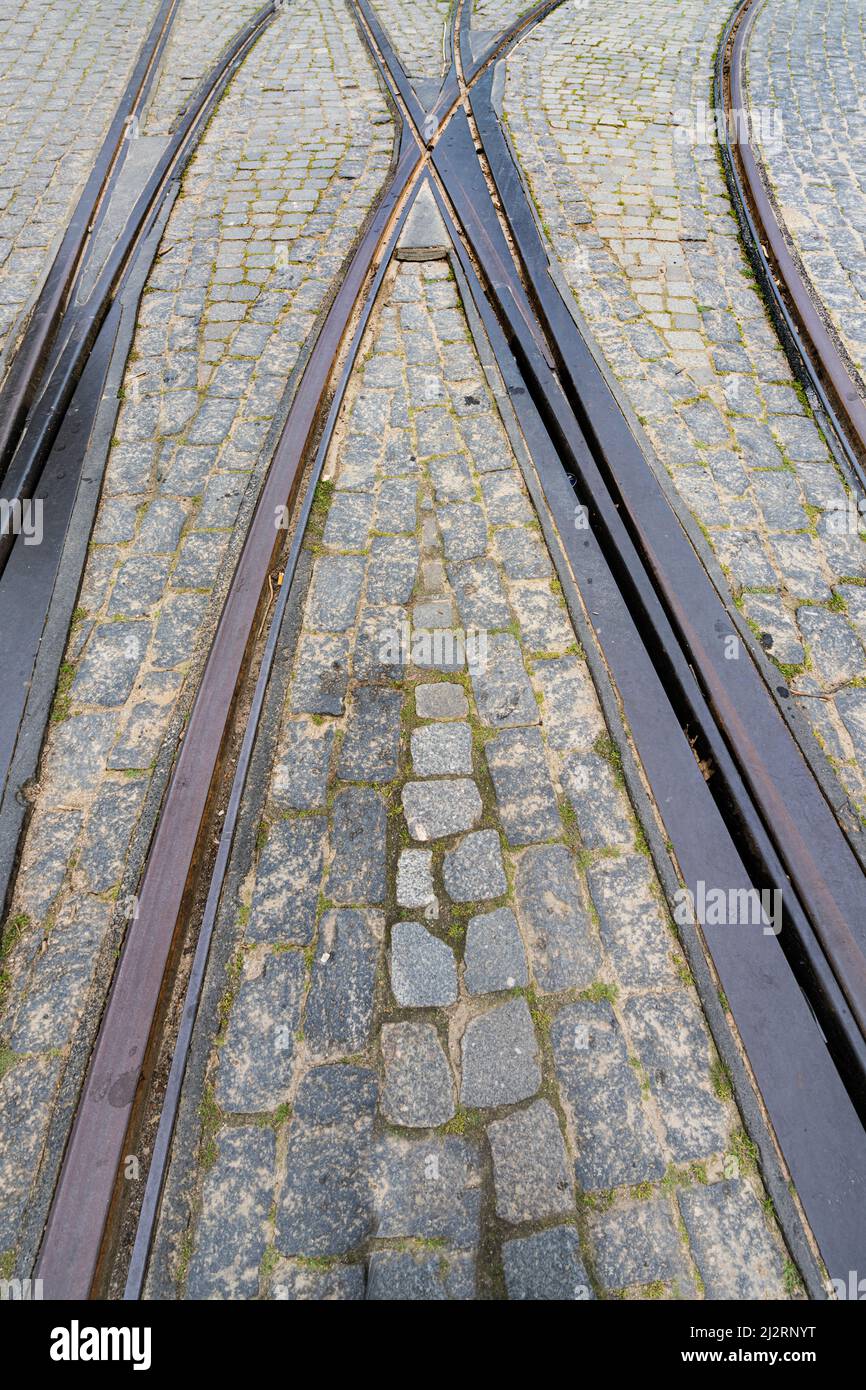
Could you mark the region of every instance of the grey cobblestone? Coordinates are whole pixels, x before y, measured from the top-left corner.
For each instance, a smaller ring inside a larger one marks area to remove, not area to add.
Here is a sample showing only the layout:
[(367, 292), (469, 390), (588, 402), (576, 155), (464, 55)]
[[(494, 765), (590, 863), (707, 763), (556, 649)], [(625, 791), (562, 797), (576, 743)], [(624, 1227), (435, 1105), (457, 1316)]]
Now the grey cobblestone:
[(393, 926), (391, 941), (391, 986), (398, 1004), (403, 1007), (447, 1006), (457, 1001), (457, 973), (453, 953), (450, 947), (417, 922), (398, 922)]
[(430, 1128), (446, 1123), (455, 1112), (451, 1072), (432, 1024), (395, 1023), (383, 1025), (381, 1039), (385, 1076), (382, 1104), (383, 1114), (394, 1125), (413, 1128)]
[(577, 1233), (572, 1226), (558, 1226), (528, 1237), (506, 1241), (503, 1246), (504, 1270), (509, 1299), (524, 1301), (561, 1301), (584, 1300), (592, 1298), (590, 1281), (582, 1261)]
[(570, 1214), (574, 1198), (572, 1175), (569, 1171), (565, 1146), (555, 1112), (547, 1101), (541, 1100), (490, 1125), (488, 1133), (493, 1159), (497, 1214), (513, 1225)]

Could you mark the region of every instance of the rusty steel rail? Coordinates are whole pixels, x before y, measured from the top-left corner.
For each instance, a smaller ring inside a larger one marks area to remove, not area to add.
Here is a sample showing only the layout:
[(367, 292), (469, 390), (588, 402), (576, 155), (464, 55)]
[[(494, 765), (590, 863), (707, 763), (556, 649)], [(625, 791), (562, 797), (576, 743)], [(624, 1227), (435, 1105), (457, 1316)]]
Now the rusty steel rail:
[(866, 408), (860, 384), (823, 319), (818, 296), (790, 248), (771, 198), (758, 156), (750, 140), (745, 71), (750, 33), (760, 6), (759, 0), (742, 0), (731, 17), (718, 51), (715, 77), (716, 103), (726, 116), (722, 153), (727, 179), (749, 254), (768, 301), (796, 375), (814, 391), (859, 485), (866, 490)]

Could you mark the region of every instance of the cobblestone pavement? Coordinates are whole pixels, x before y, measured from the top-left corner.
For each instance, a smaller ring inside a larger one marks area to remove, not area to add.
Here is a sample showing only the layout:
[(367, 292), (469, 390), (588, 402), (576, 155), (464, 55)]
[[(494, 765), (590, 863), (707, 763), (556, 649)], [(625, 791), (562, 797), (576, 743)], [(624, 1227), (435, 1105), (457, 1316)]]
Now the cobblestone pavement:
[(866, 812), (866, 549), (844, 484), (792, 378), (739, 242), (714, 139), (707, 137), (707, 104), (714, 54), (724, 16), (711, 0), (638, 0), (614, 9), (563, 7), (541, 24), (509, 58), (505, 98), (507, 124), (559, 265), (620, 390), (722, 567), (735, 602), (791, 688), (861, 819)]
[(472, 6), (471, 29), (486, 31), (492, 34), (499, 33), (525, 12), (533, 7), (533, 0), (474, 0)]
[(445, 71), (445, 52), (446, 28), (450, 7), (450, 0), (374, 0), (373, 7), (382, 23), (407, 74), (416, 84), (429, 79), (431, 100), (435, 96)]
[(224, 96), (187, 173), (142, 303), (97, 520), (57, 699), (7, 933), (12, 949), (4, 965), (5, 1004), (0, 1022), (0, 1254), (13, 1245), (43, 1148), (56, 1089), (85, 1009), (102, 999), (126, 906), (118, 899), (135, 830), (146, 841), (149, 819), (139, 823), (152, 780), (169, 765), (199, 659), (246, 523), (235, 523), (257, 494), (266, 439), (305, 338), (390, 164), (393, 134), (385, 102), (343, 0), (314, 0), (268, 28)]
[(237, 937), (202, 1101), (201, 1157), (190, 1229), (177, 1256), (178, 1290), (191, 1298), (409, 1299), (657, 1297), (768, 1298), (792, 1292), (791, 1275), (628, 798), (592, 683), (446, 262), (391, 267), (383, 304), (369, 331), (306, 540), (314, 562), (262, 821), (238, 906)]
[(19, 318), (39, 286), (77, 198), (85, 182), (158, 6), (155, 0), (6, 0), (0, 14), (0, 353)]
[(167, 134), (198, 86), (234, 36), (262, 6), (262, 0), (184, 0), (173, 24), (159, 78), (149, 106), (142, 133), (149, 135)]
[(750, 106), (757, 111), (778, 111), (784, 128), (783, 138), (773, 139), (773, 121), (756, 125), (756, 141), (781, 216), (818, 296), (862, 379), (866, 374), (866, 102), (863, 92), (863, 74), (866, 69), (866, 37), (862, 3), (852, 0), (771, 0), (761, 8), (750, 36), (747, 63)]

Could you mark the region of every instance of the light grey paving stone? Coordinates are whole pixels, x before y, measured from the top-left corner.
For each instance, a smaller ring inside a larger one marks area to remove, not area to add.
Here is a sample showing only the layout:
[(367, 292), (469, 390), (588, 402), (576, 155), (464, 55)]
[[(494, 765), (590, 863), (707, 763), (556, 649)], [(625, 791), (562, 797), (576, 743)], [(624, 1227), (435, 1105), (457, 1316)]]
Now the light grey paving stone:
[(582, 896), (571, 853), (564, 845), (553, 845), (528, 848), (518, 862), (515, 879), (516, 900), (524, 929), (533, 973), (541, 991), (552, 993), (571, 988), (586, 988), (596, 979), (601, 963), (601, 954)]
[(397, 775), (401, 732), (402, 692), (395, 690), (359, 685), (354, 692), (338, 764), (338, 775), (345, 780), (375, 782), (391, 781)]
[(384, 1069), (384, 1083), (382, 1097), (382, 1110), (386, 1120), (392, 1124), (409, 1128), (432, 1128), (447, 1122), (455, 1113), (453, 1085), (450, 1069), (434, 1026), (426, 1023), (387, 1023), (382, 1026), (381, 1041)]
[(171, 593), (161, 607), (150, 654), (154, 667), (171, 667), (187, 663), (194, 652), (196, 636), (207, 609), (208, 599), (205, 594), (187, 593)]
[(743, 598), (743, 609), (748, 619), (761, 629), (759, 638), (762, 648), (775, 660), (784, 664), (798, 664), (805, 659), (805, 653), (795, 624), (792, 617), (785, 608), (780, 595), (761, 593), (744, 593)]
[(352, 659), (353, 674), (356, 680), (365, 681), (402, 680), (411, 652), (411, 633), (408, 610), (397, 605), (382, 605), (370, 606), (363, 604), (360, 613)]
[(662, 1198), (635, 1202), (609, 1211), (590, 1213), (588, 1219), (594, 1266), (599, 1280), (606, 1289), (616, 1290), (659, 1282), (676, 1286), (681, 1295), (694, 1296), (694, 1284), (685, 1251), (668, 1201)]
[(542, 724), (549, 747), (561, 751), (577, 750), (588, 753), (597, 738), (606, 734), (606, 729), (591, 679), (585, 667), (574, 655), (567, 654), (562, 657), (538, 660), (533, 663), (533, 677), (542, 694)]
[(108, 617), (123, 616), (129, 618), (147, 617), (161, 597), (168, 578), (169, 557), (145, 555), (133, 557), (124, 562), (119, 571), (113, 587), (108, 607)]
[(510, 908), (505, 907), (471, 918), (467, 926), (465, 950), (465, 979), (467, 990), (474, 995), (494, 992), (526, 986), (529, 982), (525, 952), (516, 920)]
[(298, 952), (285, 952), (266, 957), (257, 976), (243, 979), (231, 1008), (225, 1042), (220, 1049), (216, 1085), (216, 1100), (224, 1111), (242, 1113), (274, 1111), (287, 1097), (292, 1071), (305, 977), (304, 959)]
[(497, 568), (494, 562), (487, 558), (479, 558), (448, 566), (448, 577), (453, 589), (462, 620), (465, 626), (485, 630), (507, 627), (511, 620), (511, 614), (505, 599)]
[(539, 728), (507, 730), (485, 743), (485, 753), (494, 786), (500, 818), (509, 843), (513, 846), (554, 839), (563, 832), (555, 796), (546, 764), (542, 737)]
[(292, 712), (339, 716), (343, 713), (348, 677), (349, 643), (344, 635), (327, 635), (304, 633), (301, 638), (290, 699)]
[(266, 1222), (272, 1201), (277, 1140), (271, 1130), (254, 1127), (221, 1130), (216, 1140), (217, 1156), (215, 1164), (205, 1176), (203, 1206), (193, 1254), (190, 1262), (186, 1294), (191, 1299), (247, 1299), (256, 1297), (259, 1289), (259, 1269), (267, 1243)]
[(587, 877), (591, 895), (598, 913), (601, 938), (622, 984), (632, 988), (659, 988), (676, 984), (676, 978), (671, 959), (673, 940), (659, 902), (652, 892), (653, 877), (647, 856), (630, 854), (614, 860), (600, 860), (589, 867)]
[(368, 1270), (367, 1299), (371, 1301), (467, 1301), (475, 1298), (475, 1281), (474, 1258), (464, 1254), (414, 1254), (409, 1252), (377, 1251), (371, 1255)]
[(269, 827), (267, 840), (258, 861), (250, 915), (245, 931), (247, 941), (274, 944), (284, 941), (306, 946), (312, 941), (317, 901), (323, 874), (327, 824), (325, 817), (279, 820)]
[(396, 881), (396, 897), (398, 906), (405, 908), (425, 908), (437, 901), (432, 876), (432, 851), (408, 849), (400, 852), (398, 863)]
[(369, 492), (375, 482), (377, 464), (381, 458), (384, 440), (367, 434), (349, 431), (339, 450), (339, 466), (335, 484), (336, 490)]
[(462, 1079), (460, 1093), (461, 1103), (467, 1106), (492, 1107), (509, 1104), (533, 1096), (541, 1084), (538, 1045), (526, 999), (516, 998), (495, 1007), (488, 1012), (469, 1020), (462, 1039)]
[(701, 1013), (691, 998), (682, 991), (670, 994), (634, 996), (625, 1007), (626, 1018), (639, 1056), (662, 1114), (668, 1142), (676, 1162), (687, 1163), (723, 1149), (729, 1124), (723, 1106), (713, 1092), (710, 1076), (709, 1042)]
[(511, 469), (514, 465), (514, 460), (504, 432), (491, 412), (477, 417), (469, 416), (460, 420), (460, 430), (475, 468), (480, 474), (500, 469)]
[(543, 1220), (572, 1213), (574, 1206), (574, 1184), (565, 1146), (555, 1111), (547, 1100), (541, 1100), (488, 1125), (488, 1135), (493, 1159), (497, 1214), (512, 1225)]
[(322, 537), (323, 545), (341, 550), (363, 550), (367, 546), (376, 499), (371, 493), (335, 493), (330, 506)]
[(468, 704), (465, 693), (460, 685), (450, 682), (441, 681), (430, 684), (420, 684), (415, 687), (416, 713), (419, 719), (465, 719), (468, 713)]
[(520, 485), (519, 476), (516, 470), (488, 472), (480, 478), (480, 487), (489, 520), (495, 526), (531, 522), (535, 517), (527, 497)]
[(328, 776), (334, 732), (331, 726), (317, 727), (313, 722), (292, 720), (285, 723), (281, 732), (278, 757), (271, 779), (270, 795), (280, 808), (290, 810), (317, 810), (325, 807)]
[(498, 529), (495, 534), (495, 543), (507, 574), (510, 580), (548, 578), (552, 572), (551, 562), (539, 534), (533, 529), (521, 526)]
[(419, 922), (399, 922), (394, 924), (391, 934), (391, 985), (397, 1003), (402, 1007), (447, 1007), (457, 1000), (457, 974), (453, 951), (445, 942), (434, 936)]
[(5, 1071), (0, 1080), (0, 1244), (4, 1251), (15, 1248), (19, 1235), (18, 1226), (26, 1209), (30, 1192), (39, 1164), (44, 1142), (45, 1131), (53, 1105), (57, 1084), (63, 1064), (61, 1058), (43, 1055), (17, 1059)]
[(482, 1167), (478, 1151), (463, 1138), (449, 1135), (409, 1139), (390, 1135), (379, 1140), (372, 1157), (372, 1167), (376, 1220), (375, 1236), (379, 1239), (420, 1239), (444, 1241), (450, 1248), (470, 1250), (478, 1244), (482, 1195)]
[(712, 1300), (751, 1300), (784, 1297), (784, 1264), (781, 1251), (772, 1237), (765, 1218), (754, 1194), (746, 1183), (740, 1180), (727, 1180), (716, 1184), (681, 1189), (678, 1196), (693, 1255), (704, 1284), (706, 1298)]
[(481, 722), (491, 727), (500, 727), (538, 724), (540, 717), (537, 701), (524, 665), (520, 647), (511, 634), (491, 634), (487, 640), (487, 659), (482, 669), (471, 671), (473, 691)]
[(557, 1226), (531, 1236), (507, 1241), (503, 1246), (503, 1262), (508, 1298), (513, 1301), (582, 1301), (594, 1298), (589, 1278), (581, 1258), (577, 1233), (572, 1226)]
[(378, 1082), (375, 1072), (368, 1068), (338, 1063), (315, 1066), (306, 1073), (299, 1087), (292, 1113), (296, 1119), (312, 1126), (325, 1126), (351, 1124), (365, 1119), (372, 1120), (378, 1104)]
[(588, 849), (595, 849), (632, 846), (634, 836), (627, 809), (628, 803), (608, 760), (595, 753), (576, 754), (569, 758), (561, 773), (562, 784), (576, 817), (581, 840)]
[(311, 985), (304, 1016), (304, 1038), (310, 1053), (318, 1057), (334, 1057), (356, 1053), (366, 1047), (371, 1038), (376, 968), (379, 956), (383, 925), (380, 913), (343, 909), (327, 913), (320, 925)]
[(455, 902), (488, 901), (500, 897), (507, 892), (507, 881), (503, 864), (499, 834), (494, 830), (481, 830), (466, 835), (455, 849), (446, 853), (443, 865), (443, 881), (449, 897)]
[(332, 1265), (323, 1269), (292, 1261), (282, 1260), (277, 1264), (272, 1277), (270, 1295), (272, 1299), (287, 1301), (364, 1301), (366, 1294), (366, 1283), (364, 1267), (361, 1263), (348, 1265)]
[(364, 560), (354, 556), (324, 556), (316, 558), (307, 605), (306, 625), (318, 632), (343, 632), (354, 624), (364, 573)]
[(547, 653), (563, 651), (574, 643), (575, 636), (570, 624), (566, 610), (554, 594), (547, 581), (513, 581), (509, 587), (511, 600), (528, 650)]
[(412, 839), (424, 842), (452, 835), (468, 829), (476, 824), (482, 813), (481, 799), (474, 782), (467, 779), (444, 779), (433, 782), (406, 782), (401, 793), (402, 805)]
[(434, 776), (472, 774), (472, 739), (469, 725), (461, 723), (449, 723), (440, 725), (431, 725), (414, 729), (411, 736), (413, 772), (416, 777), (430, 777)]
[(417, 540), (413, 537), (398, 537), (387, 536), (372, 538), (367, 578), (367, 601), (372, 604), (390, 603), (405, 604), (409, 602), (415, 585), (418, 568), (419, 552)]
[(98, 625), (91, 635), (70, 689), (71, 700), (75, 703), (115, 707), (125, 704), (131, 693), (150, 639), (151, 627), (147, 622), (117, 622)]
[(579, 1185), (589, 1191), (661, 1179), (667, 1166), (642, 1101), (639, 1075), (629, 1063), (626, 1045), (610, 1004), (583, 1001), (562, 1007), (551, 1026), (550, 1037), (562, 1097), (571, 1121), (577, 1153), (576, 1174)]
[(866, 650), (845, 615), (818, 608), (801, 608), (797, 615), (798, 625), (808, 647), (817, 673), (828, 688), (862, 677), (866, 668)]
[(386, 860), (387, 812), (380, 794), (371, 788), (351, 787), (342, 791), (335, 797), (331, 820), (331, 838), (332, 858), (328, 878), (328, 895), (333, 901), (348, 903), (378, 903), (383, 901), (386, 893)]
[(437, 517), (442, 535), (443, 546), (447, 564), (456, 564), (471, 559), (485, 556), (488, 549), (487, 522), (482, 508), (474, 502), (442, 504), (437, 511)]
[(859, 765), (866, 765), (866, 691), (862, 687), (840, 692), (836, 700), (836, 706), (847, 731), (853, 742), (856, 755)]
[(427, 465), (437, 502), (470, 501), (475, 497), (475, 486), (467, 462), (462, 455), (456, 454), (431, 459)]

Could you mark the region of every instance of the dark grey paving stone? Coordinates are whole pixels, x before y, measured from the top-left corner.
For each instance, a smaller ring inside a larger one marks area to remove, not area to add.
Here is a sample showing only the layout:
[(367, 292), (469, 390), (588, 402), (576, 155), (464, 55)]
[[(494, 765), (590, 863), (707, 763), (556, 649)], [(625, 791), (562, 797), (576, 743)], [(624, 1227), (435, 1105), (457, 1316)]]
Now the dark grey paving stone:
[(144, 796), (145, 784), (142, 778), (107, 785), (101, 792), (90, 813), (83, 847), (78, 862), (78, 868), (86, 875), (89, 889), (93, 893), (103, 893), (121, 880), (128, 847)]
[(514, 463), (513, 456), (505, 434), (492, 412), (476, 417), (471, 416), (460, 419), (460, 431), (463, 436), (467, 450), (477, 471), (483, 473), (501, 469), (511, 469)]
[(390, 963), (391, 985), (397, 1003), (402, 1007), (447, 1007), (457, 1000), (457, 974), (453, 951), (445, 942), (431, 934), (420, 922), (398, 922), (392, 927)]
[(206, 594), (190, 593), (171, 593), (161, 607), (151, 651), (152, 662), (155, 667), (172, 667), (187, 663), (193, 654), (196, 637), (207, 610), (208, 598)]
[(507, 730), (485, 743), (485, 754), (493, 782), (502, 825), (511, 846), (554, 839), (563, 832), (555, 796), (546, 764), (542, 736), (538, 728)]
[(384, 437), (349, 431), (339, 449), (339, 466), (336, 482), (336, 490), (352, 490), (369, 491), (375, 482), (377, 464), (383, 455)]
[(59, 1058), (45, 1055), (18, 1059), (5, 1072), (0, 1081), (0, 1220), (0, 1244), (4, 1251), (14, 1248), (19, 1238), (19, 1223), (24, 1215), (44, 1144), (45, 1135), (63, 1061)]
[(215, 1091), (218, 1104), (226, 1112), (249, 1113), (273, 1111), (286, 1100), (291, 1079), (305, 978), (304, 960), (299, 952), (285, 952), (265, 958), (258, 977), (243, 979), (232, 1005), (225, 1042), (220, 1049)]
[(488, 1125), (488, 1135), (493, 1159), (497, 1214), (504, 1220), (514, 1225), (572, 1213), (574, 1208), (574, 1184), (564, 1142), (555, 1111), (544, 1099)]
[(439, 1240), (456, 1249), (471, 1249), (477, 1245), (482, 1195), (482, 1169), (479, 1154), (467, 1141), (457, 1136), (431, 1137), (416, 1139), (387, 1136), (378, 1142), (373, 1155), (372, 1168), (377, 1223), (375, 1233), (377, 1239), (411, 1239)]
[(464, 955), (466, 987), (470, 994), (476, 995), (526, 986), (529, 981), (525, 952), (517, 923), (511, 908), (503, 907), (486, 914), (475, 916), (468, 922)]
[(364, 573), (364, 560), (354, 556), (334, 556), (324, 555), (317, 558), (315, 562), (306, 611), (306, 625), (318, 632), (342, 632), (353, 626), (355, 619)]
[(678, 1195), (694, 1258), (704, 1283), (705, 1297), (711, 1300), (748, 1300), (784, 1297), (784, 1263), (781, 1251), (773, 1239), (758, 1201), (747, 1184), (739, 1180), (727, 1180), (712, 1185), (683, 1188)]
[[(37, 921), (45, 915), (65, 880), (83, 821), (83, 812), (76, 810), (48, 812), (32, 822), (29, 829), (25, 855), (16, 886), (16, 893), (21, 910)], [(104, 817), (104, 809), (97, 815), (98, 802), (90, 814), (97, 830)], [(139, 790), (133, 783), (130, 790)], [(97, 887), (91, 891), (103, 891)]]
[(642, 1101), (639, 1075), (629, 1063), (627, 1046), (608, 1002), (594, 1003), (583, 1001), (561, 1008), (551, 1027), (551, 1043), (563, 1101), (571, 1116), (578, 1154), (575, 1167), (579, 1186), (588, 1191), (658, 1180), (664, 1175), (666, 1164)]
[(326, 1064), (313, 1067), (301, 1081), (293, 1108), (293, 1117), (310, 1125), (322, 1126), (350, 1124), (360, 1120), (373, 1118), (378, 1102), (378, 1080), (372, 1069), (343, 1064)]
[(187, 1282), (186, 1297), (194, 1299), (249, 1299), (257, 1296), (259, 1288), (259, 1270), (267, 1242), (266, 1220), (272, 1203), (277, 1141), (273, 1131), (256, 1127), (220, 1131), (217, 1140), (217, 1156), (215, 1164), (205, 1177), (203, 1207)]
[(55, 727), (51, 746), (46, 759), (46, 782), (52, 786), (54, 795), (58, 798), (94, 791), (103, 774), (109, 749), (116, 730), (115, 715), (91, 713), (70, 717)]
[(109, 599), (108, 613), (111, 618), (119, 616), (134, 618), (149, 616), (162, 595), (168, 579), (169, 557), (145, 555), (132, 557), (121, 565)]
[(151, 624), (143, 622), (117, 622), (99, 625), (93, 630), (70, 689), (71, 700), (76, 703), (116, 707), (124, 704), (130, 696), (150, 639)]
[(334, 731), (330, 726), (319, 726), (307, 721), (290, 720), (285, 723), (281, 732), (278, 758), (271, 778), (270, 797), (282, 810), (314, 810), (324, 808)]
[(618, 978), (624, 986), (634, 988), (660, 988), (677, 983), (671, 957), (674, 943), (659, 901), (652, 891), (654, 881), (649, 860), (643, 855), (626, 855), (617, 859), (596, 861), (586, 872), (591, 895), (599, 916), (599, 928), (603, 944), (611, 959)]
[(340, 716), (343, 712), (348, 679), (349, 643), (345, 636), (332, 636), (304, 633), (301, 638), (290, 699), (292, 712)]
[(729, 1124), (724, 1108), (714, 1093), (710, 1077), (709, 1038), (701, 1013), (690, 997), (680, 990), (672, 994), (634, 996), (625, 1007), (628, 1026), (663, 1118), (669, 1146), (676, 1162), (685, 1163), (706, 1157), (724, 1148)]
[(377, 1251), (371, 1255), (368, 1271), (367, 1299), (373, 1301), (469, 1301), (475, 1298), (474, 1259), (468, 1255), (416, 1254), (407, 1252)]
[(383, 481), (380, 488), (376, 517), (376, 527), (379, 531), (391, 533), (415, 532), (417, 525), (417, 509), (418, 485), (414, 478), (394, 478)]
[(415, 687), (416, 716), (425, 719), (465, 719), (468, 713), (468, 702), (463, 688), (455, 683), (441, 681), (430, 684), (420, 684)]
[(619, 786), (612, 767), (608, 760), (595, 753), (575, 753), (569, 759), (561, 773), (562, 784), (576, 817), (581, 840), (588, 849), (631, 847), (634, 838), (625, 795)]
[(266, 943), (288, 942), (308, 946), (313, 936), (317, 901), (323, 874), (327, 824), (324, 816), (276, 821), (270, 828), (267, 840), (258, 861), (250, 915), (245, 931), (247, 941)]
[(449, 897), (455, 902), (489, 901), (500, 897), (507, 892), (507, 881), (503, 864), (499, 833), (494, 830), (481, 830), (466, 835), (455, 849), (446, 853), (443, 865), (443, 881)]
[(487, 514), (491, 523), (496, 526), (528, 523), (534, 519), (534, 514), (527, 497), (521, 487), (516, 470), (489, 472), (481, 477), (480, 486)]
[(636, 1202), (610, 1211), (589, 1213), (589, 1237), (593, 1252), (594, 1266), (599, 1280), (606, 1289), (613, 1290), (659, 1282), (669, 1285), (676, 1284), (680, 1294), (693, 1296), (693, 1279), (690, 1273), (685, 1248), (681, 1239), (668, 1201), (663, 1198)]
[(488, 549), (488, 535), (487, 522), (482, 508), (474, 502), (441, 504), (436, 512), (441, 532), (446, 563), (455, 564), (471, 559), (485, 556)]
[(387, 813), (381, 797), (374, 789), (350, 787), (340, 792), (334, 800), (331, 823), (332, 860), (329, 872), (327, 893), (333, 901), (348, 903), (378, 903), (384, 900), (386, 889), (386, 855)]
[(271, 1285), (271, 1298), (284, 1301), (363, 1301), (366, 1296), (366, 1283), (364, 1266), (360, 1263), (347, 1265), (332, 1265), (323, 1269), (289, 1260), (280, 1262), (274, 1270)]
[(558, 1226), (528, 1237), (505, 1242), (503, 1246), (503, 1261), (508, 1298), (514, 1301), (568, 1301), (593, 1299), (593, 1295), (588, 1275), (582, 1262), (577, 1234), (572, 1226)]
[(18, 1008), (9, 1042), (13, 1052), (24, 1053), (63, 1048), (73, 1037), (83, 1011), (102, 947), (107, 935), (112, 909), (112, 904), (95, 898), (81, 897), (62, 910), (51, 932), (50, 948), (37, 955), (27, 986), (26, 996)]
[(525, 669), (520, 648), (515, 638), (509, 634), (494, 634), (487, 637), (487, 660), (482, 668), (471, 672), (472, 685), (479, 716), (482, 723), (492, 727), (500, 727), (538, 724), (540, 719), (539, 709), (531, 683)]
[(321, 1129), (301, 1123), (292, 1125), (288, 1141), (286, 1179), (277, 1206), (275, 1245), (283, 1255), (311, 1258), (344, 1255), (364, 1244), (373, 1229), (372, 1196), (368, 1173), (370, 1134), (369, 1121), (354, 1126), (340, 1125)]
[(382, 1110), (386, 1120), (392, 1124), (409, 1128), (432, 1128), (447, 1122), (456, 1113), (451, 1072), (434, 1026), (426, 1023), (391, 1023), (382, 1025), (381, 1044), (384, 1068), (384, 1083), (382, 1097)]
[(338, 764), (338, 775), (346, 781), (385, 782), (395, 778), (398, 770), (401, 727), (402, 692), (370, 686), (357, 686), (354, 692)]
[(407, 604), (411, 598), (417, 575), (419, 559), (418, 543), (415, 537), (393, 536), (376, 536), (371, 543), (366, 589), (367, 601), (372, 604)]
[(430, 777), (448, 775), (471, 775), (473, 770), (471, 729), (465, 723), (446, 723), (439, 725), (431, 725), (414, 729), (411, 736), (411, 747), (413, 772), (416, 777)]
[(467, 1106), (490, 1107), (514, 1103), (535, 1094), (541, 1083), (538, 1045), (527, 1003), (524, 998), (514, 998), (469, 1021), (463, 1036), (461, 1102)]
[(107, 766), (113, 770), (143, 770), (151, 768), (156, 762), (163, 744), (166, 717), (180, 691), (182, 680), (180, 673), (172, 671), (150, 672), (136, 687), (145, 698), (133, 706), (107, 760)]
[(811, 654), (813, 664), (824, 685), (831, 687), (862, 677), (866, 668), (866, 650), (845, 615), (818, 608), (801, 608), (797, 615), (798, 624)]
[(516, 899), (525, 934), (533, 973), (541, 990), (552, 993), (571, 988), (585, 989), (596, 979), (601, 963), (601, 954), (581, 892), (571, 852), (563, 845), (532, 847), (527, 849), (518, 862), (515, 880)]
[(229, 531), (214, 532), (188, 533), (183, 539), (178, 559), (171, 576), (171, 582), (174, 589), (211, 589), (216, 584), (229, 539)]
[(353, 1054), (367, 1046), (371, 1036), (376, 969), (379, 956), (383, 925), (380, 913), (342, 909), (327, 914), (321, 921), (311, 984), (304, 1017), (304, 1036), (310, 1054), (319, 1057), (334, 1057)]
[(406, 782), (401, 793), (402, 804), (410, 834), (414, 840), (424, 842), (452, 835), (471, 828), (480, 818), (482, 811), (481, 799), (474, 782), (467, 779), (444, 779), (431, 782)]
[(411, 632), (408, 609), (397, 605), (383, 605), (369, 606), (365, 604), (361, 607), (352, 659), (353, 674), (357, 681), (399, 681), (403, 679), (406, 665), (411, 655)]

